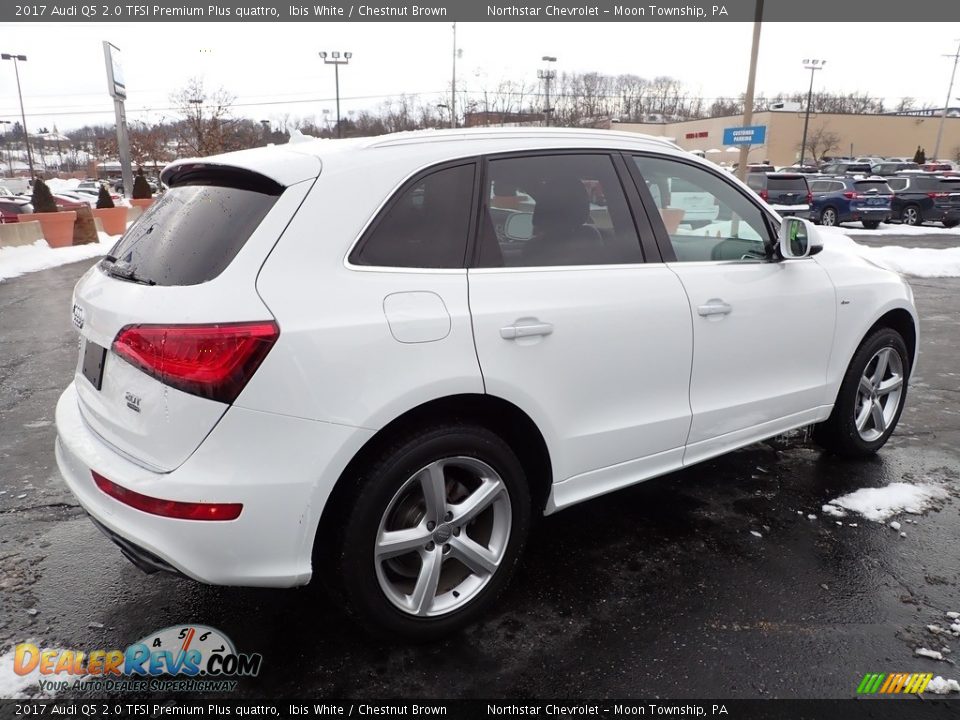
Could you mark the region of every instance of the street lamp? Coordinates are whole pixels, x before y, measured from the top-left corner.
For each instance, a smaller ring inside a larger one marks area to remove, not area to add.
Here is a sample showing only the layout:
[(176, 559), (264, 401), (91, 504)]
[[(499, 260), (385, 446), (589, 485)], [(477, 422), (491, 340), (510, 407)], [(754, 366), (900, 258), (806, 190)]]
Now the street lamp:
[(342, 137), (342, 131), (340, 113), (339, 78), (339, 65), (347, 65), (352, 56), (352, 52), (343, 52), (341, 57), (340, 51), (335, 51), (328, 53), (324, 51), (318, 53), (324, 64), (330, 64), (334, 66), (335, 76), (336, 109), (337, 123), (337, 134), (338, 138)]
[(0, 53), (0, 59), (5, 60), (12, 60), (14, 64), (20, 106), (23, 131), (26, 150), (31, 179), (34, 177), (34, 168), (29, 143), (29, 137), (27, 129), (18, 69), (18, 62), (23, 62), (27, 60), (27, 56), (20, 54), (18, 55), (6, 53)]
[(811, 75), (807, 101), (801, 150), (800, 160), (799, 164), (803, 166), (805, 157), (809, 118), (812, 99), (812, 91), (815, 72), (821, 69), (825, 66), (826, 60), (814, 59), (803, 59), (804, 68), (811, 71)]
[[(556, 76), (556, 71), (548, 66), (546, 69), (539, 69), (537, 73), (538, 78), (544, 82), (545, 97), (544, 116), (544, 122), (547, 127), (550, 123), (550, 115), (552, 112), (550, 105), (550, 90), (551, 84)], [(554, 56), (546, 56), (542, 56), (542, 61), (549, 63), (555, 63), (558, 59)]]

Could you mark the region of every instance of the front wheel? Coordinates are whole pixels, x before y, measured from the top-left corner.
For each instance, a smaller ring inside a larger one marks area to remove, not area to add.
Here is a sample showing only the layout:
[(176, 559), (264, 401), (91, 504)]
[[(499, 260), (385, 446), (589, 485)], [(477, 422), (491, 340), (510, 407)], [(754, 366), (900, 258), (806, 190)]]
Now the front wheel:
[(842, 382), (833, 410), (828, 420), (815, 427), (814, 438), (822, 446), (844, 457), (861, 458), (874, 454), (885, 444), (897, 425), (906, 397), (910, 359), (902, 335), (889, 328), (881, 328), (869, 336), (855, 353)]
[(457, 424), (418, 432), (383, 451), (362, 473), (360, 491), (346, 507), (342, 530), (335, 544), (334, 585), (339, 586), (348, 609), (367, 629), (384, 631), (410, 640), (427, 641), (454, 632), (480, 615), (505, 588), (520, 558), (530, 523), (530, 496), (524, 471), (514, 452), (500, 437), (479, 425)]
[(862, 223), (865, 229), (873, 230), (879, 228), (880, 221), (876, 220), (863, 220)]

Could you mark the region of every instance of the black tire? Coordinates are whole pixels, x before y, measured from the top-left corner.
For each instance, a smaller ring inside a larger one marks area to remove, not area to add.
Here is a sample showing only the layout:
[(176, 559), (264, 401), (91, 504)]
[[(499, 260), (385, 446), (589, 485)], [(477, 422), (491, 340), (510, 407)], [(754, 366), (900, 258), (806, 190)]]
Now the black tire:
[(953, 228), (960, 224), (960, 220), (954, 219), (949, 220), (943, 220), (942, 223), (945, 228)]
[[(907, 395), (907, 379), (909, 375), (911, 362), (904, 339), (896, 330), (881, 327), (866, 338), (855, 353), (844, 376), (832, 413), (827, 420), (815, 426), (813, 436), (815, 441), (824, 448), (842, 457), (849, 458), (866, 458), (876, 453), (887, 441), (898, 423)], [(868, 441), (862, 437), (855, 424), (856, 406), (861, 378), (875, 354), (885, 348), (890, 348), (899, 355), (903, 371), (903, 383), (898, 405), (886, 430), (876, 439)]]
[[(357, 491), (339, 507), (338, 531), (331, 533), (332, 547), (317, 547), (318, 556), (330, 553), (326, 564), (328, 585), (341, 600), (345, 608), (365, 630), (375, 635), (385, 633), (408, 641), (429, 642), (462, 629), (484, 613), (506, 587), (520, 559), (531, 522), (531, 504), (529, 488), (523, 468), (512, 449), (498, 435), (479, 425), (453, 422), (447, 425), (427, 428), (397, 440), (381, 451), (358, 473), (359, 477), (343, 479), (357, 483)], [(438, 460), (453, 457), (475, 458), (494, 469), (506, 487), (511, 525), (503, 556), (496, 570), (468, 603), (445, 614), (431, 617), (417, 617), (397, 607), (381, 587), (374, 552), (382, 520), (396, 495), (419, 470)]]
[(912, 204), (904, 207), (901, 213), (901, 223), (912, 226), (917, 226), (922, 225), (924, 221), (921, 209), (918, 205)]
[(867, 229), (873, 230), (879, 228), (880, 220), (863, 220), (862, 225)]

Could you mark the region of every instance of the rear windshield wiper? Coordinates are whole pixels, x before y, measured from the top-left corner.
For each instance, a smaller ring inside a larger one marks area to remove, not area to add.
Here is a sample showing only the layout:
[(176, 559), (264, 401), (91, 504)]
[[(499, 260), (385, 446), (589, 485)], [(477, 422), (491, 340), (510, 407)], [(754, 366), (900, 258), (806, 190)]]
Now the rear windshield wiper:
[(126, 264), (118, 264), (112, 256), (107, 256), (104, 260), (104, 268), (108, 275), (136, 283), (151, 286), (156, 285), (156, 281), (146, 278), (140, 277), (133, 268)]

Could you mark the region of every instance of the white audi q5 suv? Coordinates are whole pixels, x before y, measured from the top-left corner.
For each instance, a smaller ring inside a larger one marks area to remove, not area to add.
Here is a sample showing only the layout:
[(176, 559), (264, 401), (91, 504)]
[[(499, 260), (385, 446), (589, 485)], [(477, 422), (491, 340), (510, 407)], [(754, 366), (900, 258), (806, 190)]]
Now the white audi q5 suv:
[[(76, 375), (58, 402), (56, 456), (64, 479), (93, 520), (141, 569), (172, 571), (209, 584), (297, 587), (319, 576), (365, 626), (412, 638), (433, 638), (470, 622), (502, 592), (521, 555), (532, 518), (802, 426), (815, 425), (815, 438), (832, 453), (865, 458), (886, 443), (900, 416), (917, 349), (917, 320), (911, 289), (897, 274), (830, 247), (817, 228), (796, 217), (781, 221), (751, 190), (722, 170), (661, 139), (608, 131), (507, 128), (420, 132), (351, 140), (319, 140), (175, 162), (161, 176), (169, 189), (76, 285), (71, 316), (82, 337)], [(678, 185), (712, 199), (717, 219), (691, 221), (669, 194)]]

